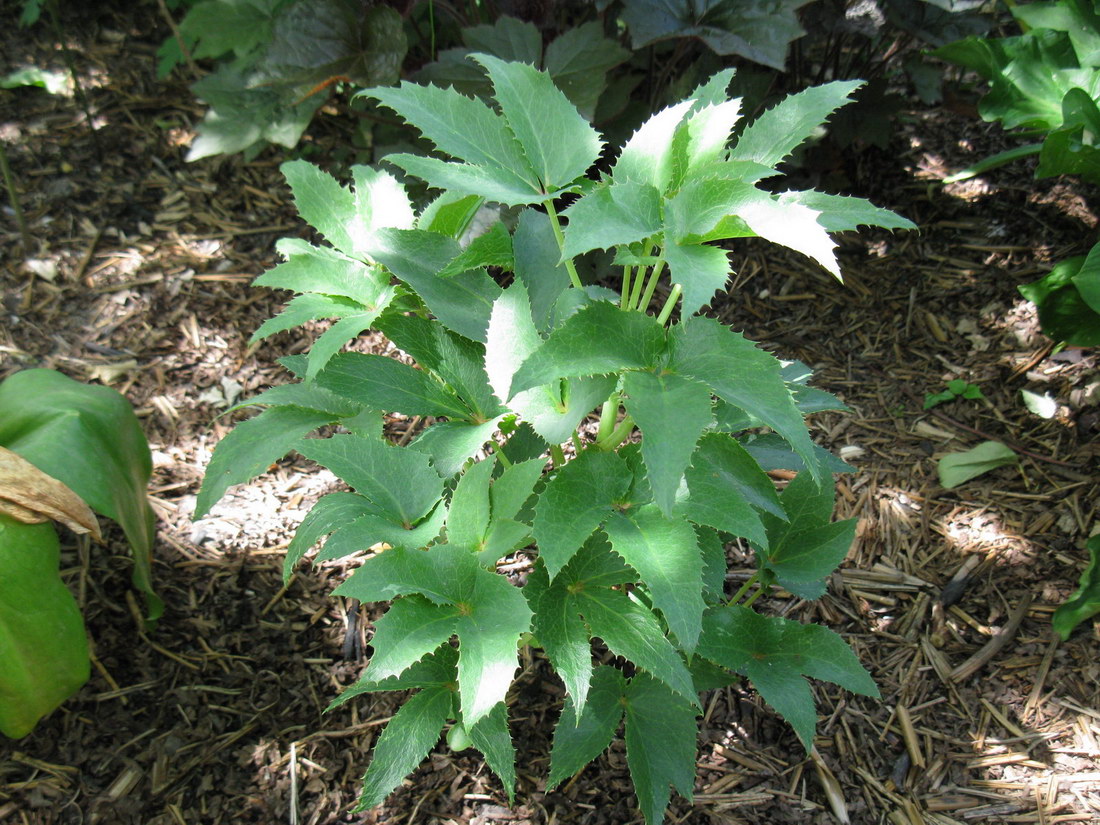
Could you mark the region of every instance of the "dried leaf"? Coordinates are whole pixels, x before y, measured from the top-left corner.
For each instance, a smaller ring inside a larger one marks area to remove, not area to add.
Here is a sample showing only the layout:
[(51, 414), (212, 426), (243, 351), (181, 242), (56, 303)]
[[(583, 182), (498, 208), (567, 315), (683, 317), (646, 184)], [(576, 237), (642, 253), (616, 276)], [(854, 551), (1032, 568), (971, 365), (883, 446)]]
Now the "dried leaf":
[(90, 533), (98, 541), (102, 541), (99, 525), (94, 514), (82, 498), (57, 479), (43, 472), (14, 452), (0, 446), (0, 510), (25, 523), (39, 523), (48, 519), (59, 521), (77, 533)]

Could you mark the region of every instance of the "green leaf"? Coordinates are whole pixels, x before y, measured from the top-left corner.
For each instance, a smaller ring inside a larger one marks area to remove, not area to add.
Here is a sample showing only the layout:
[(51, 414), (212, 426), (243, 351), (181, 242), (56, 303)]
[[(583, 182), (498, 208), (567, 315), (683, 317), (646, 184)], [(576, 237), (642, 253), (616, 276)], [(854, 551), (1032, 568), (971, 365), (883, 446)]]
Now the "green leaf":
[(317, 383), (322, 387), (345, 398), (385, 411), (398, 412), (408, 415), (439, 416), (461, 419), (470, 418), (471, 412), (452, 391), (423, 372), (391, 357), (358, 353), (342, 353), (332, 357), (327, 368), (318, 376)]
[(625, 407), (642, 431), (641, 453), (646, 466), (649, 482), (657, 504), (665, 515), (671, 514), (686, 469), (702, 433), (713, 421), (710, 390), (704, 384), (669, 373), (639, 372), (628, 372), (624, 377)]
[(476, 195), (463, 195), (459, 193), (444, 192), (429, 204), (417, 218), (416, 228), (458, 239), (464, 235), (474, 217), (484, 203), (484, 198)]
[(468, 468), (460, 477), (452, 496), (447, 521), (447, 539), (449, 543), (463, 546), (478, 547), (484, 541), (490, 520), (490, 482), (496, 463), (495, 458), (491, 456)]
[(570, 279), (564, 263), (559, 262), (560, 251), (548, 216), (541, 212), (526, 210), (521, 214), (513, 238), (516, 278), (525, 284), (530, 301), (532, 314), (537, 328), (542, 334), (550, 331), (552, 310), (559, 296), (570, 287)]
[(604, 526), (614, 551), (636, 570), (652, 595), (654, 607), (660, 610), (682, 649), (689, 653), (694, 649), (701, 629), (701, 618), (705, 606), (702, 599), (702, 560), (695, 531), (689, 523), (681, 518), (668, 518), (651, 503), (628, 515), (614, 513)]
[(590, 450), (582, 453), (559, 470), (550, 480), (537, 503), (533, 528), (540, 555), (552, 580), (590, 536), (614, 510), (614, 503), (628, 492), (632, 478), (629, 468), (616, 454)]
[(648, 239), (662, 230), (660, 192), (650, 184), (626, 181), (604, 183), (579, 199), (563, 213), (569, 222), (564, 232), (565, 243), (561, 254), (563, 258), (572, 258), (594, 249), (607, 249), (617, 245), (625, 245)]
[(414, 450), (391, 446), (382, 441), (349, 434), (342, 434), (323, 439), (309, 439), (299, 442), (297, 449), (304, 456), (325, 466), (367, 498), (392, 520), (410, 526), (429, 511), (441, 497), (443, 480), (430, 467), (426, 456)]
[(493, 83), (495, 96), (509, 130), (522, 147), (522, 151), (537, 175), (539, 183), (546, 192), (568, 185), (585, 173), (598, 157), (603, 145), (598, 134), (580, 115), (547, 73), (539, 71), (524, 63), (508, 63), (485, 53), (473, 56), (487, 71)]
[[(608, 396), (614, 387), (614, 378), (579, 378), (531, 388), (515, 394), (509, 402), (510, 408), (514, 410), (550, 443), (560, 443), (568, 439), (585, 415)], [(505, 290), (495, 303), (487, 332), (486, 368), (493, 391), (501, 398), (507, 397), (515, 374), (525, 359), (541, 347), (542, 341), (533, 322), (524, 283), (517, 280)]]
[(439, 740), (442, 728), (452, 712), (453, 693), (444, 686), (423, 689), (406, 702), (387, 724), (374, 749), (372, 760), (363, 780), (363, 790), (355, 811), (364, 811), (379, 805), (401, 782), (404, 777), (414, 771)]
[(789, 96), (762, 114), (745, 129), (730, 154), (730, 160), (749, 160), (774, 168), (820, 127), (835, 110), (851, 101), (851, 95), (864, 82), (847, 80), (822, 84)]
[(1015, 463), (1019, 460), (1015, 452), (1000, 442), (992, 441), (985, 441), (970, 450), (949, 454), (940, 459), (937, 466), (940, 483), (945, 489), (952, 489), (974, 478), (999, 467)]
[(778, 199), (780, 204), (796, 203), (817, 213), (816, 220), (827, 232), (837, 232), (854, 230), (861, 226), (875, 226), (891, 229), (915, 230), (918, 226), (894, 212), (876, 206), (862, 198), (834, 195), (813, 191), (793, 191), (781, 193)]
[[(806, 468), (805, 461), (792, 451), (788, 443), (778, 435), (767, 434), (743, 436), (736, 439), (765, 472), (777, 470), (790, 470), (799, 472)], [(813, 445), (818, 465), (828, 473), (854, 473), (854, 468), (818, 445)]]
[(438, 503), (428, 514), (414, 525), (408, 527), (380, 513), (376, 505), (371, 505), (369, 510), (336, 529), (327, 540), (315, 559), (317, 563), (328, 560), (342, 558), (360, 552), (364, 552), (377, 545), (384, 544), (394, 548), (419, 549), (429, 546), (438, 538), (442, 530), (448, 508)]
[(545, 54), (545, 68), (556, 84), (587, 120), (591, 121), (594, 117), (599, 98), (606, 86), (606, 72), (630, 58), (631, 53), (615, 41), (604, 36), (602, 24), (596, 20), (579, 25), (567, 28), (548, 45)]
[(73, 694), (88, 680), (90, 670), (87, 634), (78, 604), (59, 576), (60, 544), (52, 524), (25, 524), (0, 512), (0, 684), (0, 733), (13, 739), (22, 738), (32, 731), (39, 719), (52, 711)]
[(612, 652), (628, 659), (668, 685), (673, 690), (696, 704), (692, 680), (679, 654), (663, 633), (655, 615), (648, 609), (619, 590), (601, 589), (585, 589), (574, 598), (592, 636), (600, 637)]
[(332, 176), (305, 160), (292, 160), (284, 163), (280, 168), (290, 187), (299, 215), (325, 237), (334, 247), (352, 257), (361, 257), (363, 252), (359, 244), (362, 239), (356, 238), (353, 227), (356, 221), (356, 198), (351, 190), (344, 187)]
[[(534, 612), (532, 630), (553, 666), (555, 671), (564, 684), (570, 701), (582, 711), (586, 709), (593, 669), (591, 642), (587, 626), (582, 619), (575, 599), (569, 598), (569, 594), (559, 586), (545, 589), (540, 598), (531, 602)], [(540, 568), (541, 572), (545, 578), (545, 568)], [(525, 590), (531, 587), (530, 580)]]
[(778, 536), (769, 535), (770, 542), (766, 552), (762, 552), (764, 568), (774, 573), (779, 584), (802, 598), (816, 599), (824, 595), (826, 589), (823, 580), (844, 560), (854, 540), (857, 518), (799, 529), (793, 526)]
[(1056, 609), (1052, 617), (1052, 625), (1063, 641), (1067, 641), (1075, 627), (1082, 622), (1100, 613), (1100, 535), (1096, 535), (1089, 540), (1086, 546), (1090, 555), (1089, 563), (1080, 577), (1078, 589), (1061, 605)]
[(709, 604), (715, 604), (724, 600), (725, 586), (725, 576), (728, 568), (724, 544), (716, 529), (706, 527), (696, 527), (696, 533), (703, 562), (702, 578), (703, 582), (703, 599)]
[[(339, 320), (321, 335), (311, 346), (308, 357), (308, 364), (305, 379), (312, 382), (328, 364), (334, 355), (338, 353), (349, 340), (354, 340), (363, 332), (371, 328), (380, 314), (379, 310), (350, 315)], [(395, 294), (390, 287), (390, 293), (385, 303)]]
[(630, 681), (625, 692), (625, 733), (628, 765), (641, 808), (649, 825), (659, 825), (663, 821), (670, 794), (670, 785), (689, 801), (692, 797), (695, 775), (696, 738), (698, 733), (696, 722), (697, 711), (693, 704), (669, 690), (664, 684), (643, 673), (638, 673)]
[(639, 313), (623, 311), (613, 304), (605, 301), (597, 301), (580, 309), (555, 330), (545, 342), (526, 359), (514, 375), (510, 391), (512, 395), (534, 387), (552, 383), (561, 378), (612, 373), (624, 369), (653, 368), (666, 347), (664, 330), (654, 317)]
[(313, 293), (308, 293), (294, 297), (286, 306), (283, 311), (273, 318), (266, 320), (252, 335), (249, 340), (249, 346), (274, 334), (294, 328), (312, 320), (328, 318), (338, 318), (361, 314), (365, 308), (356, 302), (340, 297), (334, 297)]
[(422, 453), (429, 457), (436, 472), (444, 478), (449, 478), (459, 472), (466, 461), (481, 449), (484, 444), (491, 439), (498, 428), (502, 415), (483, 423), (469, 423), (465, 421), (450, 421), (432, 424), (408, 445), (410, 450)]
[(517, 548), (525, 546), (530, 542), (531, 534), (531, 529), (527, 524), (507, 519), (498, 519), (494, 518), (490, 524), (478, 555), (479, 562), (487, 567), (493, 568), (498, 560), (507, 555)]
[(673, 142), (677, 129), (686, 114), (692, 107), (694, 101), (686, 100), (660, 111), (643, 124), (625, 144), (612, 170), (612, 177), (616, 183), (650, 184), (663, 194), (672, 178)]
[(460, 194), (480, 196), (486, 200), (511, 206), (518, 206), (542, 202), (562, 194), (560, 190), (547, 194), (526, 184), (513, 181), (511, 174), (497, 169), (456, 162), (447, 162), (433, 157), (404, 153), (385, 156), (384, 160), (425, 181), (432, 188), (447, 190)]
[(362, 677), (332, 700), (325, 712), (340, 706), (356, 696), (366, 693), (437, 687), (453, 691), (457, 675), (456, 667), (458, 655), (457, 649), (445, 643), (432, 653), (403, 672), (400, 676), (392, 677), (379, 681)]
[(829, 681), (853, 692), (874, 697), (879, 695), (876, 686), (846, 643), (832, 631), (818, 625), (804, 625), (778, 617), (766, 618), (740, 605), (708, 609), (704, 617), (704, 629), (697, 652), (723, 666), (747, 676), (763, 698), (791, 724), (808, 752), (812, 746), (816, 717), (812, 695), (803, 676)]
[(486, 763), (503, 784), (510, 804), (514, 804), (514, 790), (516, 782), (515, 759), (515, 750), (508, 727), (508, 709), (506, 703), (499, 703), (475, 725), (467, 730), (473, 744), (484, 756)]
[(415, 127), (442, 152), (480, 168), (503, 186), (521, 193), (537, 194), (539, 182), (532, 164), (525, 155), (522, 137), (510, 130), (508, 121), (480, 100), (470, 98), (447, 89), (402, 82), (399, 87), (370, 89), (364, 93), (396, 112), (410, 124)]
[(727, 251), (718, 247), (703, 245), (683, 245), (672, 241), (661, 250), (669, 266), (671, 282), (681, 284), (683, 295), (680, 311), (683, 318), (693, 315), (710, 302), (716, 292), (724, 290), (731, 272)]
[(555, 729), (551, 757), (550, 772), (547, 781), (547, 792), (552, 791), (566, 779), (574, 775), (605, 750), (617, 730), (624, 713), (623, 697), (626, 689), (625, 681), (620, 671), (610, 666), (600, 666), (593, 671), (591, 685), (582, 714), (578, 715), (576, 704), (572, 696), (567, 696), (562, 714)]
[(761, 546), (767, 546), (767, 537), (759, 513), (770, 513), (780, 518), (787, 518), (770, 479), (751, 456), (733, 439), (723, 434), (708, 434), (700, 441), (686, 474), (689, 495), (678, 502), (677, 511), (691, 520), (750, 540)]
[(502, 291), (483, 270), (473, 270), (448, 278), (439, 278), (438, 273), (461, 251), (456, 240), (421, 230), (382, 229), (373, 236), (368, 253), (414, 290), (438, 319), (451, 330), (472, 340), (484, 343), (486, 327), (494, 301)]
[(506, 271), (512, 271), (515, 267), (511, 237), (503, 223), (497, 222), (488, 231), (472, 240), (467, 248), (452, 260), (439, 274), (440, 278), (449, 277), (476, 268), (492, 266), (500, 267)]
[(784, 437), (795, 451), (806, 463), (814, 477), (820, 476), (819, 464), (803, 420), (780, 373), (780, 364), (774, 356), (759, 349), (740, 334), (712, 319), (695, 316), (672, 328), (670, 335), (671, 356), (669, 367), (673, 372), (706, 384), (721, 398), (755, 417)]
[(164, 606), (153, 590), (151, 580), (152, 550), (155, 537), (155, 517), (146, 497), (153, 461), (146, 438), (131, 405), (119, 392), (106, 387), (85, 385), (49, 369), (31, 369), (11, 374), (0, 383), (0, 444), (68, 486), (96, 512), (117, 522), (122, 527), (134, 557), (133, 584), (145, 595), (149, 622), (158, 618)]
[(546, 464), (546, 460), (541, 457), (515, 463), (504, 470), (493, 484), (489, 493), (493, 520), (515, 518), (526, 501), (530, 498)]
[(449, 640), (455, 632), (458, 609), (452, 605), (439, 605), (422, 596), (413, 594), (396, 599), (384, 615), (374, 622), (374, 634), (370, 642), (374, 651), (363, 677), (378, 681), (399, 675), (430, 652)]
[(284, 585), (288, 582), (293, 572), (294, 568), (304, 555), (318, 540), (367, 513), (374, 512), (374, 507), (365, 497), (349, 492), (336, 492), (324, 496), (317, 501), (302, 521), (290, 543), (284, 560), (283, 573)]
[(463, 718), (467, 727), (475, 725), (499, 703), (503, 701), (517, 666), (517, 644), (520, 636), (530, 628), (531, 612), (522, 593), (505, 578), (482, 568), (468, 549), (447, 545), (437, 545), (426, 551), (395, 549), (385, 551), (366, 560), (334, 593), (367, 602), (382, 601), (416, 592), (441, 605), (454, 605), (457, 613), (455, 632), (459, 638), (458, 676)]

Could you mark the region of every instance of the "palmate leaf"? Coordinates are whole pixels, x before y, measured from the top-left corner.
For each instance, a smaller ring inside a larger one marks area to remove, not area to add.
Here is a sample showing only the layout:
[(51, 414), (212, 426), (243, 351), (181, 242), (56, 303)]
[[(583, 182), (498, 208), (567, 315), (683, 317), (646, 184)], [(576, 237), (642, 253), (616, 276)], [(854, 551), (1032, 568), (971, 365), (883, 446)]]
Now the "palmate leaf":
[(376, 505), (371, 504), (363, 514), (342, 525), (331, 534), (316, 557), (316, 562), (341, 558), (382, 545), (394, 548), (418, 549), (432, 545), (440, 535), (448, 509), (442, 504), (438, 504), (416, 523), (407, 527), (403, 524), (380, 512)]
[(460, 471), (465, 462), (479, 451), (485, 443), (493, 437), (503, 416), (499, 416), (482, 423), (475, 423), (454, 420), (434, 424), (426, 429), (409, 444), (409, 449), (428, 456), (436, 472), (444, 478), (450, 478)]
[(859, 694), (878, 697), (878, 689), (847, 644), (832, 631), (818, 625), (804, 625), (778, 617), (765, 617), (739, 604), (709, 609), (704, 618), (698, 653), (725, 667), (747, 676), (764, 699), (792, 725), (807, 751), (811, 748), (816, 720), (812, 694), (803, 676), (826, 680)]
[(362, 677), (378, 681), (400, 674), (427, 654), (449, 640), (455, 632), (459, 609), (453, 605), (441, 606), (422, 596), (412, 594), (395, 599), (385, 614), (374, 622), (374, 634), (371, 641), (373, 652), (369, 666)]
[(495, 266), (511, 272), (515, 267), (512, 240), (504, 223), (497, 222), (483, 234), (473, 239), (467, 248), (455, 258), (439, 273), (439, 277), (447, 277), (477, 268)]
[(650, 184), (625, 181), (603, 185), (579, 200), (562, 214), (570, 221), (564, 233), (565, 242), (561, 257), (571, 258), (594, 249), (607, 249), (617, 245), (626, 245), (649, 238), (662, 230), (660, 191)]
[(537, 503), (533, 528), (542, 559), (552, 580), (588, 538), (612, 513), (616, 501), (627, 493), (632, 480), (630, 469), (617, 454), (590, 449), (568, 463), (552, 476)]
[(551, 327), (551, 317), (554, 306), (559, 297), (570, 285), (569, 275), (563, 262), (559, 262), (560, 251), (548, 216), (540, 212), (528, 210), (521, 215), (513, 238), (516, 278), (525, 284), (530, 301), (531, 311), (537, 330), (544, 335)]
[(338, 492), (329, 494), (319, 499), (302, 521), (290, 543), (284, 560), (283, 573), (284, 584), (288, 582), (297, 564), (309, 549), (320, 539), (362, 516), (375, 511), (374, 506), (365, 497), (349, 492)]
[(474, 747), (480, 751), (485, 759), (486, 763), (502, 782), (510, 804), (514, 804), (514, 791), (516, 782), (515, 759), (515, 750), (508, 727), (508, 709), (506, 703), (500, 702), (476, 724), (466, 729)]
[(471, 418), (471, 412), (451, 390), (422, 371), (389, 357), (358, 353), (343, 353), (333, 357), (316, 381), (320, 386), (338, 395), (361, 404), (369, 403), (376, 409), (408, 415), (439, 416), (461, 419)]
[[(396, 549), (387, 550), (368, 559), (333, 593), (369, 602), (385, 601), (401, 595), (420, 594), (431, 600), (441, 617), (436, 629), (444, 627), (448, 615), (455, 614), (453, 633), (459, 637), (458, 683), (463, 719), (468, 726), (475, 725), (504, 699), (517, 666), (517, 641), (530, 626), (531, 612), (523, 595), (503, 577), (481, 568), (469, 548), (446, 545), (437, 545), (427, 551)], [(417, 610), (417, 620), (427, 622), (427, 610)]]
[(263, 340), (279, 332), (288, 330), (312, 320), (328, 318), (341, 318), (362, 313), (364, 307), (356, 301), (336, 296), (332, 297), (314, 293), (305, 293), (292, 299), (280, 314), (264, 322), (253, 334), (249, 340), (250, 345)]
[(276, 244), (276, 249), (287, 259), (256, 278), (253, 285), (304, 293), (319, 293), (324, 295), (345, 297), (365, 306), (376, 305), (383, 290), (389, 286), (389, 279), (376, 268), (348, 256), (330, 247), (318, 247), (298, 238), (282, 238)]
[(687, 317), (694, 314), (710, 302), (716, 292), (724, 290), (731, 273), (728, 252), (722, 248), (700, 244), (682, 244), (668, 241), (662, 250), (669, 267), (671, 282), (680, 284), (682, 288), (681, 317)]
[(554, 733), (549, 776), (547, 780), (547, 792), (551, 791), (563, 781), (576, 773), (605, 750), (619, 727), (624, 711), (622, 700), (627, 683), (620, 670), (607, 666), (598, 666), (592, 673), (591, 686), (583, 703), (585, 712), (578, 716), (576, 703), (572, 695), (567, 696), (562, 714)]

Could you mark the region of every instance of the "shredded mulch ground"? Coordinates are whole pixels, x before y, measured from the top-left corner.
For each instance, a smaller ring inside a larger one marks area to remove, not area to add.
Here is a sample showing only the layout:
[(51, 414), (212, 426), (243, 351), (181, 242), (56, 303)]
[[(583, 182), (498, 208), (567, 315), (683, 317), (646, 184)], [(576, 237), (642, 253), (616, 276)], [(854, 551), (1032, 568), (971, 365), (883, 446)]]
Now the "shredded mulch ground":
[[(442, 743), (385, 805), (362, 814), (350, 814), (373, 741), (403, 697), (379, 695), (322, 714), (329, 701), (362, 670), (365, 661), (344, 655), (349, 628), (369, 640), (371, 608), (357, 626), (330, 592), (347, 570), (343, 563), (300, 569), (287, 588), (281, 581), (282, 551), (304, 513), (339, 481), (301, 459), (287, 459), (254, 484), (232, 490), (209, 518), (192, 522), (195, 495), (211, 449), (232, 422), (218, 416), (234, 401), (287, 378), (274, 359), (309, 345), (287, 333), (250, 352), (246, 338), (278, 308), (281, 296), (248, 286), (272, 262), (277, 237), (303, 233), (278, 173), (279, 152), (186, 164), (182, 159), (199, 110), (182, 81), (156, 82), (153, 52), (163, 32), (151, 7), (120, 14), (82, 10), (66, 21), (94, 117), (95, 133), (74, 100), (31, 89), (0, 93), (0, 137), (8, 148), (33, 239), (23, 250), (9, 208), (0, 227), (0, 377), (22, 368), (49, 367), (121, 390), (137, 408), (154, 451), (153, 499), (159, 518), (154, 581), (169, 607), (154, 633), (144, 632), (121, 531), (111, 529), (106, 547), (68, 546), (62, 574), (78, 595), (94, 647), (93, 676), (83, 690), (20, 742), (0, 742), (0, 823), (309, 823), (641, 823), (619, 742), (560, 790), (545, 793), (550, 736), (564, 691), (543, 660), (528, 656), (515, 688), (512, 721), (521, 777), (514, 806), (473, 752), (451, 754)], [(1088, 621), (1064, 644), (1051, 631), (1052, 610), (1073, 590), (1085, 560), (1084, 542), (1096, 524), (1100, 372), (1095, 351), (1054, 351), (1015, 286), (1040, 277), (1058, 259), (1085, 251), (1096, 233), (1095, 193), (1073, 181), (1032, 181), (1026, 163), (945, 188), (937, 180), (1005, 146), (998, 128), (941, 108), (913, 108), (900, 120), (890, 151), (848, 150), (828, 178), (917, 222), (920, 233), (867, 232), (841, 239), (843, 286), (800, 257), (754, 241), (735, 246), (736, 280), (712, 313), (785, 357), (802, 359), (852, 410), (815, 417), (814, 437), (858, 468), (840, 479), (837, 516), (859, 518), (857, 541), (823, 599), (810, 603), (777, 594), (762, 609), (831, 627), (850, 641), (881, 687), (880, 702), (819, 684), (816, 754), (807, 758), (790, 729), (744, 685), (704, 695), (694, 802), (674, 798), (668, 820), (674, 823), (1047, 823), (1100, 821), (1100, 660), (1096, 625)], [(988, 439), (1012, 445), (1022, 460), (948, 492), (938, 484), (936, 459)], [(9, 9), (0, 28), (8, 70), (25, 62), (65, 68), (44, 26), (20, 33)], [(979, 385), (986, 398), (922, 410), (923, 397), (956, 377)], [(348, 126), (323, 114), (305, 144), (322, 160), (346, 142)], [(1020, 389), (1053, 396), (1059, 412), (1046, 421), (1027, 412)], [(750, 557), (733, 547), (731, 584), (748, 575)]]

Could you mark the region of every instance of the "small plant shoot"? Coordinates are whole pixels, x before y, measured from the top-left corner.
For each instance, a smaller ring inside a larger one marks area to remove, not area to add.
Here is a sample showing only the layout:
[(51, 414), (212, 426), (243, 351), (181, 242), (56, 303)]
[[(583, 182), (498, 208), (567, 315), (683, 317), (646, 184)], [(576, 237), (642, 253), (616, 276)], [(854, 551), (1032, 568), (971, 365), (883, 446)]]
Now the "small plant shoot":
[[(816, 719), (808, 676), (872, 697), (878, 690), (847, 644), (831, 630), (757, 612), (753, 604), (775, 584), (803, 599), (817, 599), (854, 538), (855, 520), (832, 522), (834, 472), (851, 470), (810, 440), (804, 416), (844, 405), (807, 382), (809, 370), (783, 362), (701, 311), (731, 278), (726, 239), (759, 236), (803, 253), (839, 278), (831, 233), (867, 225), (909, 230), (911, 222), (858, 198), (758, 186), (856, 90), (858, 82), (835, 82), (790, 96), (747, 126), (731, 148), (740, 102), (726, 97), (733, 71), (720, 72), (687, 99), (654, 115), (613, 153), (546, 72), (481, 53), (470, 56), (491, 83), (494, 104), (452, 90), (408, 83), (364, 92), (419, 130), (437, 149), (436, 155), (395, 154), (386, 162), (441, 193), (418, 212), (389, 172), (354, 166), (349, 188), (303, 160), (282, 167), (300, 213), (327, 243), (288, 239), (278, 245), (286, 259), (256, 282), (298, 294), (255, 334), (258, 339), (321, 317), (337, 319), (306, 354), (281, 361), (301, 381), (268, 390), (247, 403), (264, 408), (217, 445), (196, 508), (206, 513), (231, 484), (247, 481), (292, 449), (332, 470), (351, 488), (322, 497), (303, 522), (287, 552), (285, 576), (323, 539), (318, 561), (361, 553), (362, 562), (334, 594), (389, 606), (373, 628), (373, 656), (362, 677), (332, 704), (375, 691), (415, 691), (378, 738), (364, 781), (360, 810), (377, 806), (438, 745), (444, 728), (452, 745), (476, 747), (512, 799), (517, 775), (506, 700), (525, 646), (540, 651), (566, 687), (566, 701), (553, 741), (549, 788), (567, 780), (603, 751), (622, 726), (639, 805), (647, 823), (661, 823), (673, 788), (691, 798), (701, 691), (747, 678), (811, 749)], [(758, 571), (736, 593), (726, 592), (726, 546), (736, 540), (754, 548)], [(417, 365), (341, 349), (367, 328), (379, 330)], [(383, 413), (433, 421), (403, 447), (383, 437)], [(464, 246), (473, 215), (504, 204), (516, 221), (497, 222)], [(795, 474), (780, 491), (767, 473), (779, 468)], [(311, 437), (324, 425), (336, 425), (336, 435)]]

